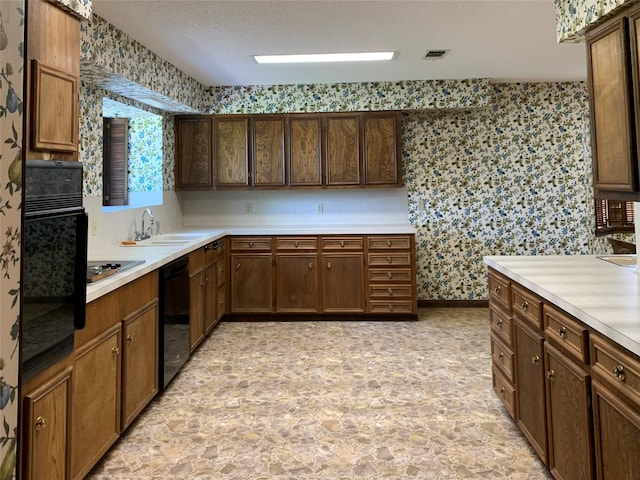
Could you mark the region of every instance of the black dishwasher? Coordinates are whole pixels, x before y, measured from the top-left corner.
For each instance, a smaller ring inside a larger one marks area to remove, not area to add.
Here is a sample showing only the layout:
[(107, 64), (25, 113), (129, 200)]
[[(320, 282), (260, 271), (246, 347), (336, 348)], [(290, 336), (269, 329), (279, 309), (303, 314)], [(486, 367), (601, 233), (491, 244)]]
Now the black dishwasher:
[(189, 315), (189, 266), (188, 257), (184, 256), (167, 264), (160, 269), (160, 312), (159, 319), (160, 323), (159, 334), (159, 389), (164, 389), (182, 367), (189, 357), (190, 348)]

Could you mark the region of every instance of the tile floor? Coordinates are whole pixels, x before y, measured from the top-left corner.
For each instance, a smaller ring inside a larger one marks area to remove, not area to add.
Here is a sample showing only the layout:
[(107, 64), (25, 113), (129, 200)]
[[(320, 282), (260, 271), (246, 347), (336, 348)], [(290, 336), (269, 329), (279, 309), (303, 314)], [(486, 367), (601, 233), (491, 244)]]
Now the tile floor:
[(220, 323), (160, 398), (156, 398), (87, 478), (92, 480), (137, 479), (329, 479), (546, 479), (551, 478), (491, 390), (488, 310), (483, 308), (421, 309), (418, 322), (349, 321)]

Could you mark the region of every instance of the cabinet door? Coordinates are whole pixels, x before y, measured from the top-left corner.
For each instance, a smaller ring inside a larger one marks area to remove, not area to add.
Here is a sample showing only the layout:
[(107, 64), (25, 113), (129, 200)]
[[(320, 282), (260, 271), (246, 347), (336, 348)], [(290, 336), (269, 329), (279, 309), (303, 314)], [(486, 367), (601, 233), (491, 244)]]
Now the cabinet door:
[(176, 141), (176, 148), (175, 171), (176, 190), (211, 189), (213, 184), (212, 149), (212, 124), (211, 117), (176, 117), (175, 121)]
[(322, 253), (322, 281), (323, 311), (329, 313), (340, 313), (363, 312), (365, 308), (364, 277), (364, 258), (363, 253)]
[(252, 117), (253, 159), (253, 185), (257, 187), (263, 186), (267, 187), (280, 186), (285, 186), (285, 119), (284, 115), (269, 116), (260, 116)]
[(547, 464), (547, 428), (546, 417), (544, 355), (543, 348), (544, 338), (536, 331), (532, 329), (520, 318), (516, 318), (514, 327), (516, 344), (516, 376), (517, 414), (519, 426), (546, 466)]
[(289, 186), (317, 186), (322, 185), (322, 116), (307, 116), (302, 114), (288, 117), (289, 145)]
[(242, 254), (231, 254), (231, 313), (269, 313), (273, 311), (273, 262), (271, 253), (264, 253)]
[(84, 477), (118, 438), (120, 431), (120, 412), (121, 358), (120, 351), (122, 326), (118, 323), (77, 351), (73, 375), (71, 455), (71, 478), (80, 479)]
[(122, 418), (122, 430), (124, 431), (144, 408), (153, 398), (158, 391), (158, 301), (155, 300), (123, 320), (124, 331), (123, 366), (123, 395)]
[(206, 267), (204, 274), (205, 275), (204, 284), (205, 282), (204, 291), (204, 327), (205, 335), (211, 331), (218, 321), (217, 308), (217, 272), (218, 266), (217, 261)]
[(547, 383), (546, 387), (549, 437), (549, 467), (554, 477), (566, 480), (592, 479), (594, 475), (593, 440), (590, 404), (590, 376), (566, 356), (547, 342), (544, 343)]
[(400, 183), (400, 154), (399, 115), (395, 113), (386, 113), (384, 114), (364, 114), (363, 119), (363, 130), (364, 134), (363, 151), (364, 183), (368, 185), (392, 185)]
[(592, 383), (593, 401), (593, 409), (597, 478), (601, 480), (636, 479), (640, 478), (640, 456), (638, 452), (640, 445), (640, 415), (637, 409), (631, 408), (605, 385), (594, 379)]
[(192, 353), (204, 338), (204, 311), (205, 295), (204, 290), (205, 288), (204, 271), (201, 271), (190, 277), (190, 284), (189, 295), (190, 303), (189, 316), (190, 338), (190, 350)]
[(337, 114), (327, 116), (326, 123), (326, 185), (360, 185), (360, 116), (356, 114)]
[(214, 117), (213, 124), (214, 148), (214, 159), (217, 165), (217, 187), (246, 187), (250, 186), (249, 167), (249, 116), (234, 116), (232, 117)]
[(278, 312), (318, 312), (319, 274), (316, 253), (302, 254), (288, 253), (279, 253), (276, 259), (277, 281), (277, 293), (276, 308)]
[(636, 191), (638, 187), (637, 182), (637, 168), (638, 158), (634, 146), (633, 117), (634, 113), (631, 95), (631, 70), (628, 37), (627, 18), (621, 18), (606, 28), (588, 37), (587, 47), (588, 74), (590, 94), (594, 186), (595, 190), (622, 191)]
[(36, 391), (25, 395), (24, 428), (25, 444), (22, 478), (35, 480), (47, 478), (53, 480), (64, 480), (68, 478), (67, 472), (68, 466), (67, 460), (69, 428), (68, 414), (71, 395), (71, 379), (72, 367), (68, 368)]

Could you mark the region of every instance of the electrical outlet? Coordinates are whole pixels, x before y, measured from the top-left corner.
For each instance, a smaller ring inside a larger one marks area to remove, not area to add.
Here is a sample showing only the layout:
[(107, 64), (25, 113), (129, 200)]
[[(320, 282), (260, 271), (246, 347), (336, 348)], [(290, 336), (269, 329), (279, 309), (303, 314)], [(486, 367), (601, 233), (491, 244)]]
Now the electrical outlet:
[(92, 220), (91, 223), (91, 234), (92, 236), (96, 236), (97, 234), (97, 222), (94, 220)]
[(247, 202), (246, 204), (245, 202), (245, 212), (248, 214), (252, 214), (252, 204), (251, 202)]
[(317, 203), (316, 208), (316, 213), (318, 214), (322, 214), (324, 209), (323, 208), (323, 203)]

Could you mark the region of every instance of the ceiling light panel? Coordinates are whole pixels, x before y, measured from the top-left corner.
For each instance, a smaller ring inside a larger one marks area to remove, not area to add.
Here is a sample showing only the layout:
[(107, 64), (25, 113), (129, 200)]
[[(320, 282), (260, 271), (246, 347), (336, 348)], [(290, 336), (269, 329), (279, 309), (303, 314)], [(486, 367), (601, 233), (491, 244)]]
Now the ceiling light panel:
[(314, 54), (297, 54), (275, 55), (255, 55), (254, 58), (256, 62), (260, 64), (277, 63), (315, 63), (338, 62), (378, 61), (388, 61), (393, 59), (397, 56), (397, 52), (357, 52), (355, 53), (336, 53)]

